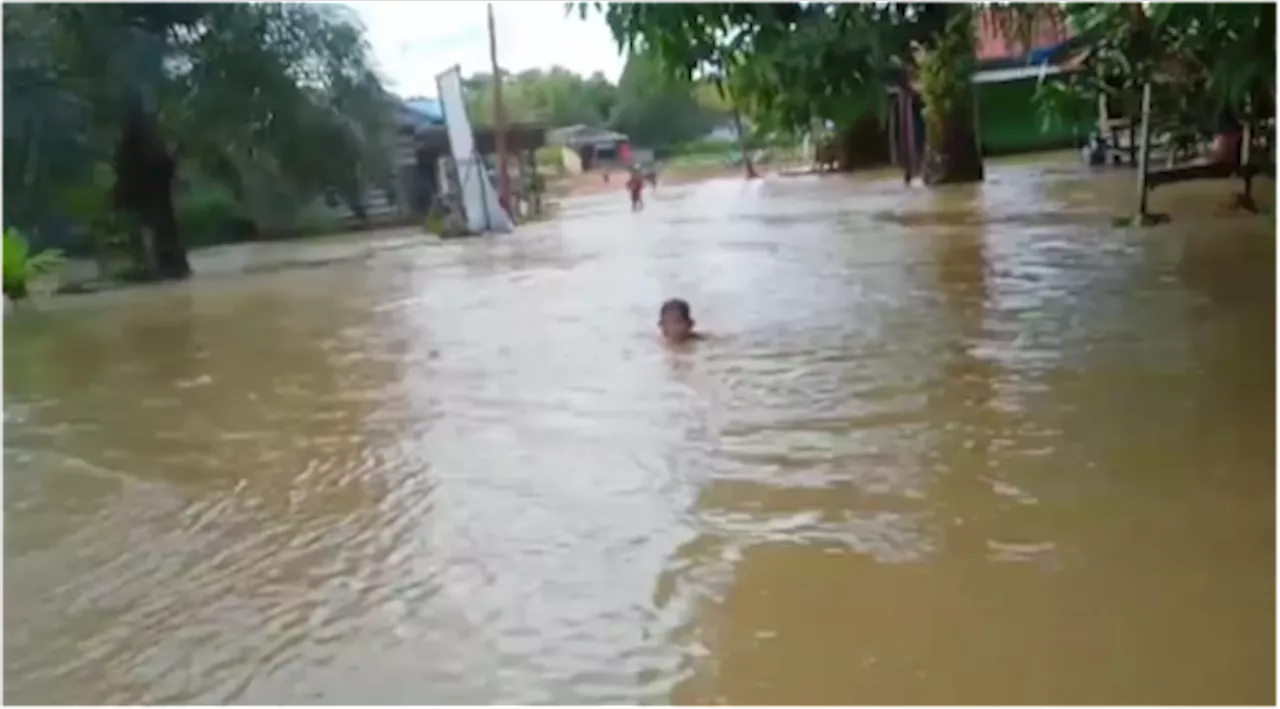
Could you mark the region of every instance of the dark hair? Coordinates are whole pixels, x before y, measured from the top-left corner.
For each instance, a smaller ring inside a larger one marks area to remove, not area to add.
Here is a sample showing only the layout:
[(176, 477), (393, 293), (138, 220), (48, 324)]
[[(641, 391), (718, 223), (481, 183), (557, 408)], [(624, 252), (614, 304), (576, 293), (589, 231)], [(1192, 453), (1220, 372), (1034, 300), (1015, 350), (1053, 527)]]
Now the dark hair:
[(660, 318), (669, 314), (677, 315), (687, 321), (691, 321), (691, 310), (687, 301), (677, 298), (667, 299), (661, 306), (660, 311)]

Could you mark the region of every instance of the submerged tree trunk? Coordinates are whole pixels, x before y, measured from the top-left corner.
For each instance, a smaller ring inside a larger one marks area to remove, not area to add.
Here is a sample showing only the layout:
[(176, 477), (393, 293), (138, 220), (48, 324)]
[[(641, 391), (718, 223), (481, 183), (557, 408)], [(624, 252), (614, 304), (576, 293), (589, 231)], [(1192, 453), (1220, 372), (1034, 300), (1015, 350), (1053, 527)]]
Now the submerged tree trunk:
[(159, 135), (155, 117), (138, 107), (130, 111), (116, 149), (113, 165), (116, 177), (115, 200), (117, 208), (135, 216), (142, 227), (149, 235), (144, 235), (144, 243), (148, 245), (151, 258), (145, 265), (148, 277), (160, 280), (173, 280), (187, 278), (191, 272), (184, 243), (179, 232), (173, 200), (173, 183), (176, 173), (176, 163)]
[(967, 8), (953, 8), (947, 4), (946, 24), (935, 35), (929, 46), (918, 52), (915, 58), (915, 88), (923, 103), (922, 110), (925, 126), (922, 173), (925, 183), (931, 185), (982, 181), (984, 177), (982, 157), (976, 133), (972, 79), (975, 63), (973, 45), (972, 15)]
[(925, 184), (930, 185), (953, 183), (982, 182), (984, 178), (984, 166), (977, 138), (972, 103), (967, 101), (943, 118), (933, 127), (927, 121), (922, 174)]

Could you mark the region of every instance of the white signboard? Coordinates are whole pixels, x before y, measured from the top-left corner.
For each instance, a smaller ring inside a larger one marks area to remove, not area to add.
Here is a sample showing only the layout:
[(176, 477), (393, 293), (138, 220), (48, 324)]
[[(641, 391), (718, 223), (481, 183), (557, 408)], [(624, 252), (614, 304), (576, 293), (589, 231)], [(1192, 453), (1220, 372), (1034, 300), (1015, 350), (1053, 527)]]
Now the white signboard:
[(466, 112), (460, 68), (455, 67), (437, 76), (437, 84), (452, 155), (457, 168), (463, 209), (469, 232), (480, 233), (488, 231), (506, 233), (515, 228), (511, 218), (501, 206), (498, 194), (482, 158), (476, 150), (474, 136)]

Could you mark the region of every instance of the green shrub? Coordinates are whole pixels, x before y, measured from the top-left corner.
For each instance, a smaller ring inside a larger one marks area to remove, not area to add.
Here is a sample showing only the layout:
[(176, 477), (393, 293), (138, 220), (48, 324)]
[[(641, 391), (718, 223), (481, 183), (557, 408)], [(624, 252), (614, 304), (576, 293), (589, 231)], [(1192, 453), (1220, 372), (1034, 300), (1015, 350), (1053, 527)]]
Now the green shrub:
[(175, 209), (179, 227), (187, 245), (194, 247), (205, 246), (243, 240), (246, 235), (246, 221), (236, 199), (225, 187), (211, 183), (196, 183), (179, 198)]
[(3, 235), (3, 294), (13, 300), (20, 300), (28, 297), (30, 284), (39, 277), (56, 271), (65, 261), (62, 251), (55, 249), (48, 249), (32, 254), (27, 240), (18, 229), (11, 227), (5, 229)]
[(550, 169), (557, 172), (563, 171), (564, 167), (563, 161), (562, 148), (555, 146), (545, 146), (535, 151), (535, 160), (538, 167)]

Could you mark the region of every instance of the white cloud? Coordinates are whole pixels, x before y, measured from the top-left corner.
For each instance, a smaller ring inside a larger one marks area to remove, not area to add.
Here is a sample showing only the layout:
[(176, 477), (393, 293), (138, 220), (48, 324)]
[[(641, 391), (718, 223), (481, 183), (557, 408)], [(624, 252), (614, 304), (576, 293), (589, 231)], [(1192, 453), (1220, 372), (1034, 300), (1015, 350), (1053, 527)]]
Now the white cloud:
[[(385, 0), (348, 3), (363, 19), (377, 60), (392, 89), (404, 96), (436, 94), (435, 76), (457, 63), (465, 74), (490, 71), (486, 3), (462, 0), (427, 2)], [(582, 20), (576, 12), (566, 15), (564, 2), (536, 0), (494, 3), (499, 63), (504, 69), (516, 72), (559, 65), (585, 75), (599, 70), (616, 82), (624, 64), (606, 24), (598, 15)]]

